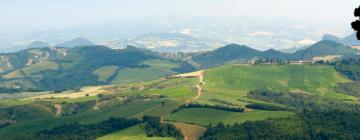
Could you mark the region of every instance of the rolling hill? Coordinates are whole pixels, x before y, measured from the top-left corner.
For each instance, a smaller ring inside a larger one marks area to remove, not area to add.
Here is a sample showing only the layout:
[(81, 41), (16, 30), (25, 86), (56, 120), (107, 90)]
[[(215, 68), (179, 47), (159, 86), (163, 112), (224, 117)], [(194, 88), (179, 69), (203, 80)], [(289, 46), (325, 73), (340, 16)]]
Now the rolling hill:
[(356, 46), (360, 45), (360, 41), (356, 38), (356, 33), (354, 33), (350, 35), (343, 38), (338, 37), (333, 35), (327, 34), (323, 36), (323, 40), (328, 40), (343, 44), (351, 46)]
[[(140, 49), (133, 47), (127, 47), (126, 49), (118, 50), (114, 50), (104, 46), (83, 46), (72, 48), (52, 47), (27, 49), (16, 53), (2, 54), (0, 61), (2, 66), (1, 69), (2, 70), (0, 84), (1, 86), (11, 88), (35, 89), (48, 90), (59, 90), (70, 89), (90, 85), (115, 83), (119, 84), (126, 83), (139, 82), (152, 80), (179, 72), (184, 72), (194, 70), (191, 66), (184, 63), (165, 59), (160, 56), (156, 53), (144, 49)], [(143, 73), (143, 76), (138, 75)]]
[(327, 40), (323, 40), (307, 48), (308, 49), (300, 50), (298, 51), (293, 54), (296, 59), (303, 59), (308, 60), (312, 58), (317, 56), (336, 55), (353, 54), (357, 52), (357, 51), (349, 46), (344, 45), (342, 44)]
[(76, 38), (62, 43), (55, 46), (70, 48), (82, 46), (94, 46), (95, 44), (87, 39), (80, 37), (78, 38)]
[[(310, 60), (315, 57), (321, 56), (355, 54), (355, 50), (349, 47), (332, 41), (325, 40), (317, 43), (305, 49), (292, 53), (285, 53), (272, 49), (264, 51), (259, 51), (243, 45), (232, 44), (219, 48), (215, 50), (201, 53), (160, 53), (151, 51), (146, 49), (129, 46), (127, 48), (118, 50), (111, 49), (105, 46), (87, 44), (90, 46), (66, 47), (42, 47), (41, 42), (39, 48), (30, 48), (14, 53), (8, 53), (0, 54), (0, 87), (11, 88), (50, 90), (60, 90), (78, 88), (82, 86), (112, 84), (127, 84), (152, 80), (173, 74), (193, 71), (197, 69), (209, 68), (231, 63), (247, 63), (251, 60), (255, 60), (261, 58), (269, 59), (292, 60)], [(79, 41), (84, 39), (75, 39)], [(43, 64), (49, 64), (48, 66)]]
[(238, 59), (242, 59), (247, 60), (252, 58), (261, 56), (261, 52), (259, 51), (243, 45), (231, 44), (220, 48), (213, 51), (206, 52), (202, 54), (193, 57), (192, 60), (201, 65), (207, 67), (211, 67), (224, 64), (228, 62), (233, 61)]
[[(358, 103), (358, 97), (350, 95), (337, 90), (338, 84), (345, 84), (352, 81), (339, 73), (331, 66), (325, 65), (257, 65), (253, 66), (234, 64), (229, 64), (223, 66), (204, 70), (203, 81), (198, 77), (179, 78), (169, 77), (141, 83), (105, 86), (101, 86), (94, 88), (81, 89), (83, 95), (78, 97), (79, 91), (68, 91), (61, 93), (47, 93), (43, 95), (32, 95), (32, 97), (20, 97), (10, 100), (0, 100), (0, 115), (0, 122), (7, 122), (0, 130), (0, 136), (6, 139), (36, 138), (38, 132), (45, 129), (50, 130), (54, 127), (77, 122), (84, 125), (99, 123), (111, 117), (141, 118), (145, 115), (158, 116), (166, 123), (174, 124), (184, 132), (186, 138), (197, 138), (202, 135), (204, 129), (208, 129), (220, 122), (230, 125), (237, 124), (242, 124), (248, 121), (257, 121), (280, 118), (297, 118), (298, 110), (310, 107), (333, 108), (334, 106), (341, 107)], [(144, 123), (116, 132), (103, 135), (98, 139), (118, 139), (122, 138), (149, 139)], [(184, 104), (191, 104), (193, 103), (209, 105), (189, 108), (180, 108)], [(110, 73), (119, 67), (112, 66), (96, 71), (106, 71), (103, 73)], [(243, 111), (231, 111), (226, 107), (243, 108)], [(26, 120), (25, 116), (36, 116), (42, 119)], [(257, 93), (257, 89), (268, 89), (270, 93)], [(274, 108), (255, 108), (254, 105), (261, 105)], [(19, 110), (17, 114), (10, 114), (13, 109)], [(297, 97), (294, 102), (288, 102), (293, 96)], [(38, 111), (34, 112), (20, 111), (29, 109)], [(271, 91), (280, 92), (272, 97)], [(198, 86), (202, 89), (198, 98)], [(307, 102), (300, 102), (304, 97)], [(76, 98), (66, 98), (66, 96), (73, 96)], [(160, 66), (164, 69), (168, 66)], [(89, 93), (88, 97), (83, 93)], [(16, 118), (8, 117), (12, 115)]]
[(286, 53), (272, 49), (267, 50), (263, 51), (256, 50), (244, 45), (231, 44), (212, 51), (210, 51), (197, 55), (192, 56), (192, 60), (202, 67), (207, 68), (222, 65), (227, 63), (236, 62), (247, 62), (248, 60), (260, 58), (276, 59), (287, 60), (310, 60), (314, 57), (320, 56), (335, 55), (355, 54), (357, 51), (349, 46), (337, 43), (333, 41), (323, 40), (308, 47), (304, 49), (299, 50), (293, 53)]

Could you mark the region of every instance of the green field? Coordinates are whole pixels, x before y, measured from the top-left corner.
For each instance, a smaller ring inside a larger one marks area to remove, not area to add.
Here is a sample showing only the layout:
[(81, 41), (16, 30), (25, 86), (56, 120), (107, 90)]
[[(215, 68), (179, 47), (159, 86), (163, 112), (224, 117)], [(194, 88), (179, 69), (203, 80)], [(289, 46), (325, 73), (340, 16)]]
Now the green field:
[[(156, 60), (145, 63), (151, 68), (129, 68), (121, 69), (112, 66), (99, 69), (94, 72), (103, 80), (107, 80), (115, 74), (113, 84), (120, 84), (118, 85), (106, 86), (104, 90), (104, 96), (112, 99), (107, 102), (103, 102), (98, 109), (94, 109), (95, 103), (91, 104), (86, 104), (87, 102), (101, 99), (96, 96), (71, 99), (63, 98), (52, 99), (26, 100), (21, 100), (41, 93), (31, 93), (32, 95), (19, 94), (16, 98), (8, 99), (0, 99), (0, 109), (5, 109), (13, 107), (27, 108), (23, 106), (42, 107), (38, 115), (48, 117), (37, 120), (27, 120), (0, 129), (0, 137), (13, 138), (22, 138), (21, 134), (32, 133), (41, 130), (51, 128), (68, 123), (78, 122), (82, 124), (89, 124), (98, 123), (111, 117), (121, 117), (141, 119), (145, 115), (159, 116), (166, 121), (176, 123), (181, 123), (182, 129), (189, 124), (193, 124), (201, 126), (215, 125), (220, 122), (228, 124), (242, 123), (248, 121), (264, 120), (270, 118), (288, 117), (293, 116), (296, 112), (282, 111), (270, 111), (250, 109), (247, 108), (245, 112), (232, 112), (214, 109), (204, 108), (187, 108), (174, 113), (171, 112), (183, 104), (191, 102), (204, 103), (214, 105), (243, 107), (250, 103), (257, 103), (274, 104), (276, 103), (264, 102), (267, 100), (256, 100), (247, 96), (248, 91), (264, 88), (274, 91), (291, 92), (298, 92), (311, 95), (318, 95), (319, 98), (340, 102), (357, 104), (359, 98), (352, 95), (353, 91), (346, 94), (342, 92), (352, 85), (344, 85), (340, 90), (337, 83), (347, 83), (352, 82), (334, 70), (331, 66), (289, 65), (258, 65), (254, 66), (238, 65), (227, 65), (211, 69), (205, 70), (204, 80), (205, 84), (200, 84), (199, 77), (187, 78), (174, 78), (168, 77), (159, 79), (156, 77), (169, 75), (171, 73), (164, 72), (152, 68), (154, 67), (161, 68), (162, 71), (175, 66), (170, 63), (166, 64), (155, 64)], [(151, 139), (146, 136), (142, 125), (138, 125), (127, 129), (113, 133), (98, 139)], [(77, 113), (66, 116), (55, 116), (55, 109), (51, 105), (64, 103), (68, 104), (77, 103), (81, 106), (85, 104), (86, 109), (82, 110)], [(200, 98), (196, 99), (197, 93), (196, 84), (203, 88)], [(42, 106), (35, 103), (35, 101), (46, 101), (50, 106)], [(32, 113), (24, 111), (24, 116), (28, 115), (37, 116), (36, 112)], [(63, 93), (71, 93), (76, 91), (70, 90)], [(147, 82), (140, 82), (145, 80), (150, 80)], [(48, 114), (44, 113), (48, 108)], [(282, 104), (275, 104), (277, 105), (286, 106)], [(127, 83), (139, 82), (132, 84)], [(199, 136), (202, 134), (195, 134)]]
[(0, 136), (12, 137), (16, 137), (18, 132), (32, 132), (55, 127), (63, 124), (68, 123), (78, 122), (82, 124), (85, 124), (98, 123), (111, 117), (129, 117), (137, 114), (149, 108), (159, 105), (162, 101), (152, 101), (150, 102), (144, 102), (135, 104), (123, 105), (115, 107), (110, 109), (102, 110), (95, 110), (91, 109), (82, 113), (66, 117), (57, 118), (53, 118), (38, 120), (30, 121), (13, 125), (0, 129)]
[(167, 117), (166, 120), (172, 121), (176, 121), (188, 123), (193, 123), (204, 126), (208, 126), (210, 124), (215, 125), (218, 123), (222, 122), (226, 124), (230, 124), (241, 123), (247, 121), (252, 121), (268, 119), (268, 118), (285, 117), (293, 115), (295, 113), (284, 111), (264, 111), (256, 110), (249, 112), (244, 112), (242, 113), (219, 110), (204, 108), (190, 108), (188, 109), (184, 109)]
[(94, 71), (93, 74), (97, 75), (100, 78), (97, 80), (102, 81), (107, 81), (110, 77), (114, 75), (119, 67), (117, 66), (104, 66), (106, 67), (102, 67)]
[(245, 97), (247, 93), (251, 90), (266, 88), (277, 91), (292, 92), (299, 92), (308, 93), (314, 95), (318, 95), (326, 98), (340, 100), (357, 100), (352, 96), (337, 93), (334, 89), (338, 83), (342, 83), (351, 82), (349, 80), (335, 71), (335, 69), (330, 66), (320, 66), (298, 65), (262, 65), (256, 66), (234, 65), (228, 65), (212, 69), (206, 71), (205, 82), (206, 83), (205, 87), (206, 93), (202, 99), (219, 98), (223, 98), (228, 101), (234, 101), (234, 99)]
[(168, 73), (156, 70), (149, 68), (127, 68), (123, 69), (120, 69), (117, 73), (113, 81), (112, 80), (112, 84), (125, 84), (141, 82), (145, 81), (149, 81), (157, 79), (160, 77), (166, 76)]
[(172, 61), (165, 60), (156, 59), (152, 60), (148, 60), (143, 63), (147, 65), (148, 65), (152, 68), (158, 70), (171, 73), (175, 73), (172, 70), (172, 69), (177, 68), (181, 67), (180, 66), (179, 64), (171, 62)]
[(28, 76), (32, 74), (35, 74), (42, 71), (51, 70), (56, 70), (60, 67), (59, 66), (57, 63), (50, 61), (45, 61), (38, 63), (34, 65), (29, 66), (19, 70), (14, 71), (8, 74), (1, 76), (6, 79), (19, 78), (24, 76)]
[(144, 129), (145, 129), (143, 124), (139, 124), (141, 125), (137, 125), (124, 130), (119, 131), (99, 138), (96, 140), (176, 140), (173, 138), (155, 137), (147, 137)]

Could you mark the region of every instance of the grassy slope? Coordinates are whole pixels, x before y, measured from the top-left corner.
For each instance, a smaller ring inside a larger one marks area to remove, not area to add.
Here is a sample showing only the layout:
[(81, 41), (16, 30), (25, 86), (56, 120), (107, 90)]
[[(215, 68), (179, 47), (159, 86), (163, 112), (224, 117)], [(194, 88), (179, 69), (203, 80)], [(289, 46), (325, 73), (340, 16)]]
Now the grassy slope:
[(105, 110), (89, 110), (85, 112), (75, 115), (66, 117), (58, 118), (53, 118), (33, 121), (12, 125), (11, 126), (0, 129), (0, 136), (11, 137), (16, 137), (19, 131), (20, 132), (32, 132), (40, 130), (54, 127), (65, 123), (69, 123), (78, 122), (84, 124), (98, 123), (109, 118), (110, 117), (129, 117), (139, 113), (149, 108), (159, 105), (161, 102), (158, 100), (154, 101), (134, 104), (124, 105), (109, 109)]
[[(254, 110), (249, 112), (239, 113), (203, 108), (185, 109), (171, 115), (171, 111), (175, 108), (186, 101), (195, 97), (196, 93), (193, 89), (196, 84), (199, 84), (198, 78), (167, 79), (163, 78), (158, 80), (128, 85), (120, 85), (118, 90), (113, 91), (116, 95), (125, 96), (138, 94), (141, 95), (164, 95), (170, 100), (165, 100), (165, 106), (161, 106), (162, 100), (156, 100), (143, 103), (135, 103), (131, 105), (122, 105), (102, 110), (90, 110), (73, 116), (58, 118), (33, 121), (13, 125), (0, 130), (0, 136), (5, 137), (13, 136), (19, 132), (34, 131), (76, 121), (87, 124), (91, 123), (98, 122), (112, 116), (117, 117), (131, 117), (140, 118), (144, 115), (152, 115), (159, 116), (171, 121), (188, 122), (200, 125), (207, 125), (210, 123), (215, 124), (222, 121), (227, 124), (240, 123), (250, 120), (261, 120), (273, 117), (284, 117), (294, 114), (290, 112), (280, 111), (279, 112)], [(346, 99), (355, 99), (355, 97), (334, 92), (335, 85), (339, 82), (348, 82), (349, 80), (340, 75), (330, 66), (285, 65), (277, 66), (251, 66), (228, 65), (208, 70), (205, 73), (205, 77), (204, 94), (195, 102), (204, 102), (214, 104), (221, 104), (209, 100), (214, 98), (225, 101), (237, 104), (240, 106), (252, 102), (260, 102), (246, 97), (246, 93), (250, 90), (267, 87), (274, 90), (291, 91), (301, 91), (319, 95), (326, 98), (339, 100)], [(55, 103), (68, 102), (82, 102), (97, 99), (93, 97), (83, 97), (76, 99), (46, 99)], [(10, 102), (1, 101), (0, 104), (10, 106), (27, 103), (27, 102), (11, 100)], [(133, 73), (130, 69), (126, 74)], [(141, 75), (136, 75), (142, 78)]]
[(263, 120), (268, 118), (279, 117), (285, 117), (295, 114), (290, 112), (284, 111), (265, 111), (255, 110), (251, 112), (245, 112), (241, 113), (219, 110), (204, 108), (191, 108), (189, 109), (185, 109), (173, 114), (166, 118), (166, 120), (183, 122), (190, 123), (194, 123), (200, 125), (207, 126), (211, 123), (213, 125), (215, 125), (220, 122), (225, 122), (223, 123), (228, 124), (241, 123), (246, 121)]
[(106, 67), (102, 67), (94, 71), (93, 74), (97, 75), (100, 78), (97, 80), (102, 81), (106, 81), (113, 75), (114, 75), (119, 67), (117, 66), (104, 66)]
[(149, 95), (164, 95), (169, 98), (171, 99), (178, 100), (188, 100), (193, 98), (196, 96), (196, 92), (192, 90), (198, 82), (197, 78), (193, 78), (175, 79), (170, 79), (170, 80), (162, 78), (154, 81), (143, 83), (139, 83), (132, 86), (137, 87), (143, 87), (144, 89), (139, 91), (139, 90), (124, 92), (121, 94), (126, 95), (132, 95), (136, 94)]
[(180, 66), (179, 64), (175, 63), (172, 62), (167, 60), (154, 59), (152, 60), (148, 60), (144, 62), (145, 65), (149, 65), (151, 68), (162, 71), (171, 73), (175, 73), (172, 70), (172, 69), (177, 68), (181, 67)]
[(349, 82), (349, 80), (339, 74), (330, 66), (319, 66), (297, 65), (281, 65), (259, 66), (229, 65), (212, 69), (206, 71), (205, 80), (205, 93), (201, 100), (205, 101), (212, 98), (218, 98), (233, 102), (240, 98), (246, 98), (246, 93), (251, 90), (263, 88), (268, 88), (272, 90), (284, 91), (305, 92), (322, 96), (326, 98), (340, 100), (352, 100), (357, 99), (352, 96), (336, 93), (334, 89), (337, 83)]
[[(48, 70), (56, 70), (60, 67), (59, 66), (57, 63), (50, 61), (44, 61), (37, 64), (33, 65), (32, 65), (28, 67), (22, 68), (24, 69), (17, 70), (8, 74), (4, 75), (3, 74), (3, 78), (7, 79), (18, 78), (23, 76), (27, 76), (33, 74), (43, 71)], [(24, 74), (26, 75), (23, 75)]]
[(174, 100), (165, 100), (163, 105), (160, 104), (152, 107), (141, 112), (130, 117), (138, 118), (140, 119), (145, 115), (158, 116), (163, 118), (169, 115), (173, 110), (177, 108), (181, 105), (183, 104), (183, 102)]
[(155, 137), (147, 137), (144, 128), (144, 124), (139, 124), (141, 125), (137, 125), (124, 130), (119, 131), (99, 138), (96, 140), (174, 140), (174, 138)]
[(153, 60), (148, 60), (143, 62), (144, 65), (148, 65), (150, 67), (146, 68), (130, 68), (120, 69), (117, 73), (115, 77), (112, 81), (111, 83), (114, 84), (125, 84), (141, 82), (155, 80), (161, 77), (164, 77), (168, 75), (174, 74), (177, 73), (171, 70), (177, 68), (181, 67), (180, 66), (179, 64), (171, 62), (171, 61), (155, 59), (151, 59)]
[(145, 81), (149, 81), (154, 80), (160, 77), (168, 75), (167, 74), (167, 73), (160, 71), (148, 68), (127, 68), (123, 69), (120, 69), (114, 79), (111, 83), (114, 84), (126, 84), (140, 82)]
[(182, 133), (185, 138), (186, 139), (193, 140), (197, 139), (202, 136), (202, 135), (206, 130), (206, 128), (201, 126), (189, 124), (177, 122), (168, 122), (172, 124), (177, 128), (180, 129)]

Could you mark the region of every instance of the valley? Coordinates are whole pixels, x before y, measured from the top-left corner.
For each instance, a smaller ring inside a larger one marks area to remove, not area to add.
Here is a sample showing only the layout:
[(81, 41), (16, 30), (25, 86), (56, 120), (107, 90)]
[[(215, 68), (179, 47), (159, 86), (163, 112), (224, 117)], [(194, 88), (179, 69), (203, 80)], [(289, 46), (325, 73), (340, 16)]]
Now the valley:
[(216, 0), (120, 0), (72, 0), (50, 1), (38, 0), (22, 1), (14, 0), (10, 1), (0, 0), (0, 140), (360, 140), (360, 7), (356, 8), (358, 1), (300, 0)]
[[(284, 118), (294, 116), (296, 111), (281, 104), (260, 99), (249, 96), (249, 92), (259, 89), (267, 89), (273, 91), (281, 91), (290, 94), (303, 94), (307, 96), (315, 96), (321, 99), (347, 104), (357, 103), (360, 98), (339, 92), (335, 89), (339, 83), (348, 83), (352, 81), (339, 73), (333, 67), (324, 65), (246, 65), (228, 64), (223, 66), (190, 73), (176, 75), (147, 82), (143, 82), (121, 85), (113, 85), (81, 88), (77, 91), (70, 90), (59, 93), (45, 93), (22, 98), (0, 100), (2, 117), (0, 122), (8, 125), (0, 129), (0, 136), (10, 139), (20, 139), (30, 134), (35, 136), (38, 131), (51, 128), (69, 123), (77, 122), (81, 124), (91, 124), (103, 121), (110, 117), (141, 118), (146, 115), (157, 116), (166, 123), (174, 124), (183, 134), (185, 139), (196, 139), (201, 136), (204, 130), (221, 122), (227, 125), (240, 124), (249, 121), (257, 121), (272, 118)], [(159, 139), (155, 137), (146, 137), (144, 125), (137, 125), (124, 130), (100, 137), (99, 139)], [(253, 108), (250, 104), (265, 104), (285, 108), (278, 110), (272, 110)], [(244, 108), (243, 112), (237, 112), (214, 108), (216, 106), (234, 108)], [(208, 105), (206, 106), (178, 108), (184, 104), (195, 104), (193, 103)], [(23, 111), (12, 114), (6, 109), (15, 109)], [(16, 118), (6, 118), (7, 114)], [(173, 112), (179, 108), (181, 110)], [(17, 132), (22, 132), (23, 136)]]
[[(160, 53), (130, 46), (125, 49), (116, 50), (103, 46), (57, 47), (32, 48), (15, 53), (5, 54), (0, 54), (2, 69), (0, 84), (1, 89), (0, 98), (0, 137), (7, 139), (45, 139), (50, 137), (58, 139), (74, 139), (79, 136), (79, 139), (180, 139), (190, 140), (205, 139), (213, 133), (212, 129), (224, 126), (223, 130), (244, 125), (250, 122), (257, 122), (278, 120), (270, 123), (277, 123), (284, 119), (305, 119), (301, 114), (303, 110), (316, 111), (326, 111), (336, 109), (347, 111), (358, 110), (360, 97), (356, 87), (359, 79), (358, 71), (360, 67), (359, 63), (356, 59), (356, 51), (349, 46), (330, 41), (321, 41), (305, 49), (292, 53), (283, 53), (275, 50), (259, 51), (243, 45), (230, 44), (216, 50), (199, 53)], [(120, 121), (115, 125), (110, 121)], [(72, 129), (77, 126), (83, 129)], [(95, 132), (87, 133), (90, 129)]]

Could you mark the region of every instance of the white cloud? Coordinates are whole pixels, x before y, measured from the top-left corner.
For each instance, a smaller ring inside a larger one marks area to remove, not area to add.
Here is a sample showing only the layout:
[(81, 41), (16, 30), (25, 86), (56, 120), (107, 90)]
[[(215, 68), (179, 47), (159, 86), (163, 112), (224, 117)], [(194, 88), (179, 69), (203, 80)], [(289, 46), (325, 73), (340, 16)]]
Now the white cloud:
[(246, 34), (249, 36), (273, 36), (276, 34), (274, 32), (260, 31), (255, 31), (257, 32), (253, 32)]
[(192, 33), (192, 29), (183, 29), (179, 32), (186, 35), (190, 35)]
[(308, 39), (304, 39), (302, 40), (297, 41), (298, 44), (303, 45), (311, 45), (317, 42), (314, 40)]

